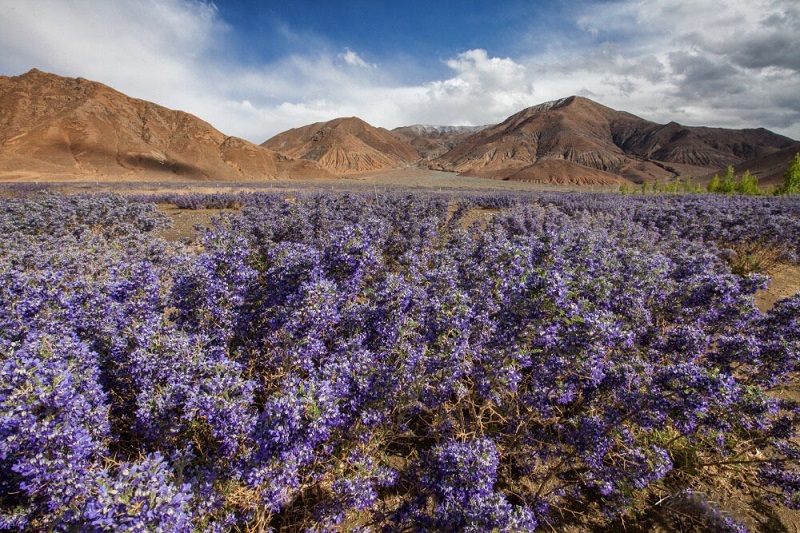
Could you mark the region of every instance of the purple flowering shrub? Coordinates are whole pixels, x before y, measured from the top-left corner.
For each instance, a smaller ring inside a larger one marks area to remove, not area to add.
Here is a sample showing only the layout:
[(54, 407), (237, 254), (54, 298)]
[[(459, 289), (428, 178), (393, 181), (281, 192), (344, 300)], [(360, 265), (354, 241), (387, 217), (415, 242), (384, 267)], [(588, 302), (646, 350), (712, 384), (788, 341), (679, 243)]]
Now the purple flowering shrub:
[[(41, 197), (10, 201), (0, 220), (0, 327), (0, 529), (30, 531), (45, 529), (213, 531), (250, 527), (266, 530), (527, 530), (558, 525), (583, 514), (609, 523), (646, 514), (661, 499), (664, 509), (705, 508), (697, 493), (747, 486), (757, 495), (800, 507), (798, 406), (771, 393), (796, 375), (800, 358), (800, 295), (782, 301), (765, 314), (753, 305), (764, 276), (734, 274), (717, 243), (762, 238), (789, 251), (797, 249), (796, 233), (768, 230), (769, 221), (756, 219), (760, 234), (736, 220), (767, 212), (785, 228), (799, 224), (800, 210), (788, 199), (692, 197), (672, 199), (660, 208), (652, 198), (570, 195), (471, 197), (457, 200), (409, 195), (306, 195), (287, 201), (274, 194), (237, 195), (242, 211), (221, 216), (192, 243), (167, 243), (151, 236), (164, 222), (150, 205), (113, 197)], [(500, 210), (492, 219), (462, 228), (458, 221), (474, 207)]]
[(192, 531), (191, 516), (188, 510), (188, 504), (192, 497), (188, 484), (178, 488), (171, 482), (172, 474), (169, 466), (157, 452), (134, 462), (124, 462), (116, 466), (114, 475), (106, 475), (99, 478), (91, 496), (86, 500), (81, 526), (92, 531), (163, 531), (186, 532)]
[(15, 234), (61, 236), (71, 234), (78, 236), (98, 233), (111, 237), (148, 232), (167, 227), (171, 224), (168, 216), (157, 210), (153, 204), (130, 202), (120, 195), (78, 195), (66, 196), (54, 193), (44, 192), (33, 198), (13, 199), (4, 199), (2, 213), (0, 213), (0, 231), (4, 234)]
[(475, 440), (443, 442), (425, 451), (420, 459), (412, 465), (409, 474), (415, 489), (415, 497), (410, 499), (396, 516), (396, 520), (406, 527), (413, 524), (414, 529), (445, 531), (530, 531), (536, 528), (537, 522), (532, 511), (524, 507), (511, 505), (504, 494), (495, 491), (500, 455), (494, 442), (485, 438)]
[(106, 396), (98, 382), (99, 372), (96, 355), (71, 334), (63, 333), (59, 335), (30, 335), (21, 343), (2, 339), (3, 361), (0, 387), (0, 467), (3, 473), (0, 485), (9, 505), (4, 505), (1, 525), (14, 527), (49, 528), (71, 523), (80, 512), (80, 504), (96, 483), (109, 435)]

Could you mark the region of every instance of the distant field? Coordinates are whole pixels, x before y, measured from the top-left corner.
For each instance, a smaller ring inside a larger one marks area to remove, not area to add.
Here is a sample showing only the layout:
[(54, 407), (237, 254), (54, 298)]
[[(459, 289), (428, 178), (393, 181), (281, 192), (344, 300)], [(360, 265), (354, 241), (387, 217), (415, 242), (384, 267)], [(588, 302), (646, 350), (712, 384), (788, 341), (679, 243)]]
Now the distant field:
[(494, 180), (463, 176), (452, 173), (415, 168), (370, 172), (352, 175), (334, 180), (313, 179), (309, 180), (291, 180), (252, 182), (161, 180), (137, 181), (99, 181), (37, 182), (33, 180), (26, 182), (0, 182), (0, 194), (10, 196), (16, 191), (39, 188), (67, 193), (94, 192), (137, 193), (189, 192), (209, 193), (220, 192), (255, 191), (266, 192), (287, 190), (291, 191), (324, 190), (363, 192), (367, 191), (432, 190), (440, 189), (453, 192), (508, 191), (614, 191), (617, 187), (594, 187), (541, 184)]

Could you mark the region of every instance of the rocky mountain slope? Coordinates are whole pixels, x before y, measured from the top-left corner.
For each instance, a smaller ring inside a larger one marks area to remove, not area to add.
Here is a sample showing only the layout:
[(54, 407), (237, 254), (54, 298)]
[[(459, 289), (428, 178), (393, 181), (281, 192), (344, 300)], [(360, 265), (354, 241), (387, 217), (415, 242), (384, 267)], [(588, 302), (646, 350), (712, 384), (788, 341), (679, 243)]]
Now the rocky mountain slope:
[[(732, 165), (734, 169), (734, 175), (738, 176), (748, 172), (758, 177), (760, 186), (781, 186), (784, 182), (784, 174), (794, 156), (800, 152), (800, 143), (798, 143), (774, 152), (738, 163)], [(711, 180), (714, 174), (723, 175), (725, 170), (722, 170), (709, 173), (699, 178), (698, 182), (705, 185)]]
[(67, 78), (34, 70), (16, 77), (0, 76), (0, 180), (108, 180), (185, 179), (242, 181), (286, 178), (333, 177), (313, 162), (294, 160), (241, 139), (224, 135), (207, 123), (188, 113), (168, 109), (149, 102), (132, 98), (99, 83), (79, 78)]
[(429, 161), (442, 155), (473, 134), (478, 132), (488, 126), (443, 126), (414, 125), (392, 129), (392, 133), (399, 139), (411, 145), (417, 152), (423, 161)]
[(57, 76), (34, 70), (16, 77), (0, 76), (0, 180), (127, 180), (176, 179), (245, 181), (249, 180), (329, 178), (358, 173), (405, 168), (416, 165), (482, 178), (580, 185), (606, 185), (661, 181), (690, 176), (701, 180), (733, 164), (738, 174), (747, 169), (760, 176), (763, 184), (780, 183), (785, 166), (796, 151), (797, 142), (764, 129), (733, 130), (683, 126), (674, 122), (663, 125), (574, 96), (524, 109), (497, 125), (477, 127), (430, 126), (414, 125), (390, 131), (372, 126), (357, 117), (335, 119), (286, 131), (259, 145), (223, 134), (193, 115), (127, 96), (104, 85), (83, 79)]
[(665, 125), (656, 124), (625, 112), (617, 111), (582, 97), (573, 96), (526, 109), (510, 117), (500, 124), (486, 128), (470, 136), (430, 163), (431, 168), (456, 172), (471, 176), (536, 182), (586, 184), (610, 184), (619, 182), (621, 178), (638, 183), (657, 180), (665, 181), (682, 176), (700, 176), (725, 166), (764, 156), (792, 145), (795, 141), (763, 129), (747, 130), (729, 130), (716, 128), (686, 127), (673, 122)]
[(404, 167), (417, 161), (420, 155), (408, 144), (398, 139), (386, 129), (373, 127), (359, 118), (339, 118), (328, 122), (312, 124), (304, 127), (289, 130), (267, 140), (260, 145), (290, 157), (318, 162), (323, 167), (337, 174), (346, 174)]

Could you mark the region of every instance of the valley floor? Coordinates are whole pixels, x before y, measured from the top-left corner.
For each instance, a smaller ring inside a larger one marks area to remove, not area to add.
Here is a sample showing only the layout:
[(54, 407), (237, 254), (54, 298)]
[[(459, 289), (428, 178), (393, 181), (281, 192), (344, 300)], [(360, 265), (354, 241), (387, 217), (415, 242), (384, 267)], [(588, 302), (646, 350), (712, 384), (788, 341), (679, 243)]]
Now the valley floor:
[(288, 191), (347, 191), (362, 192), (373, 191), (380, 192), (389, 191), (440, 190), (444, 192), (459, 192), (463, 193), (493, 191), (513, 192), (518, 191), (577, 191), (608, 192), (618, 188), (540, 184), (495, 180), (464, 176), (448, 172), (436, 171), (419, 167), (352, 174), (335, 180), (316, 179), (302, 180), (249, 181), (243, 182), (170, 180), (116, 181), (36, 181), (32, 179), (24, 183), (16, 181), (0, 181), (0, 196), (13, 196), (15, 191), (37, 188), (60, 191), (66, 193), (102, 192), (129, 193), (143, 193), (187, 192), (204, 193), (251, 191), (269, 192)]

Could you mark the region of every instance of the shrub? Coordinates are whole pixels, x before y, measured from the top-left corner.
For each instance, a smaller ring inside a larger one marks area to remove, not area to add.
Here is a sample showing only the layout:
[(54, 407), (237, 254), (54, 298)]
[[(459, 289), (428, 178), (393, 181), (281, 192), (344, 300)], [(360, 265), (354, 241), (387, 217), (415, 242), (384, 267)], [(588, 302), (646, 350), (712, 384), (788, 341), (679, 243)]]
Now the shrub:
[[(189, 247), (151, 237), (160, 219), (150, 206), (133, 205), (123, 199), (45, 196), (2, 204), (0, 251), (0, 528), (15, 530), (299, 530), (350, 529), (526, 530), (538, 526), (557, 529), (582, 515), (606, 524), (628, 523), (666, 493), (674, 509), (704, 507), (690, 495), (704, 492), (713, 500), (735, 483), (752, 483), (756, 495), (800, 507), (796, 403), (770, 395), (800, 369), (799, 296), (781, 302), (767, 314), (756, 309), (753, 298), (765, 278), (733, 272), (724, 259), (751, 241), (788, 252), (800, 249), (800, 204), (796, 199), (714, 195), (634, 196), (591, 194), (488, 195), (451, 207), (441, 196), (313, 194), (289, 202), (273, 195), (248, 195), (243, 210), (220, 217)], [(454, 214), (487, 207), (499, 210), (483, 224), (452, 224)], [(55, 235), (45, 229), (54, 221), (62, 224)], [(725, 512), (713, 507), (706, 523)]]

